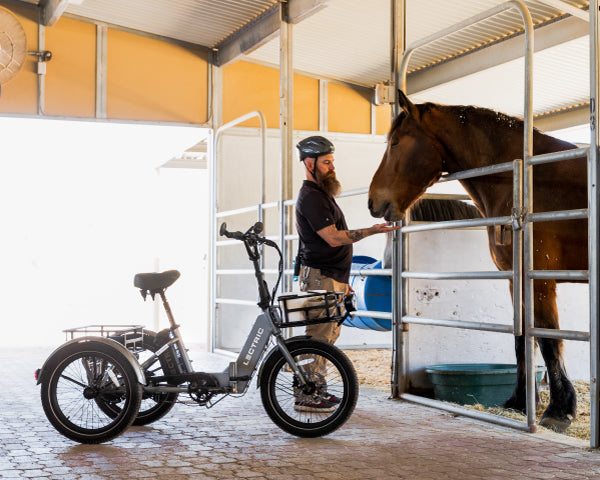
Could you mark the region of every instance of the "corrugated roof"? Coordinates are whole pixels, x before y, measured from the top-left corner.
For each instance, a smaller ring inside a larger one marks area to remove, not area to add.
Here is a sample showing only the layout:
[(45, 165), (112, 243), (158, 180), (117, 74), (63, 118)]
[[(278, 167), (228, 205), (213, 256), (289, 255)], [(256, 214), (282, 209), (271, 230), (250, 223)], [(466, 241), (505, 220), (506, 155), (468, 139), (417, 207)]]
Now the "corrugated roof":
[[(368, 87), (390, 79), (390, 0), (329, 0), (326, 7), (293, 26), (293, 64), (296, 71)], [(72, 15), (165, 37), (211, 49), (280, 3), (275, 0), (83, 0), (69, 3), (65, 13)], [(535, 54), (535, 85), (534, 110), (536, 114), (580, 103), (588, 98), (587, 37), (581, 37)], [(521, 101), (517, 93), (522, 87), (521, 61), (515, 60), (418, 93), (416, 98), (447, 103), (478, 103), (514, 114), (523, 110), (506, 98), (517, 98), (520, 106)], [(426, 72), (449, 60), (510, 37), (523, 31), (520, 13), (511, 10), (444, 38), (415, 52), (409, 65), (409, 72)], [(500, 4), (504, 0), (406, 0), (406, 44), (410, 44)], [(562, 21), (564, 12), (539, 0), (525, 0), (536, 25)], [(274, 39), (247, 55), (248, 60), (275, 65), (279, 64), (279, 41)], [(588, 0), (564, 0), (568, 5), (584, 9), (588, 7)], [(40, 0), (26, 0), (22, 3), (38, 4)], [(556, 0), (545, 0), (556, 5)], [(303, 0), (303, 6), (311, 3)]]

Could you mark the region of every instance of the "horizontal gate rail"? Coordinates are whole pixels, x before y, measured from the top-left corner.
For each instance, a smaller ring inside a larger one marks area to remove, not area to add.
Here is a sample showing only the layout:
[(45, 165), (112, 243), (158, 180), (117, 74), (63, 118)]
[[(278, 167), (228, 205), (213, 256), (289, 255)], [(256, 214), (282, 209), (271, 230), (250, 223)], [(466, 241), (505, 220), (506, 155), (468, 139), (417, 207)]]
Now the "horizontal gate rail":
[(528, 158), (526, 164), (531, 166), (542, 164), (566, 160), (569, 160), (582, 157), (587, 155), (589, 151), (589, 147), (584, 147), (545, 154), (533, 156)]
[(589, 277), (589, 274), (587, 270), (534, 270), (527, 273), (527, 278), (532, 279), (552, 279), (559, 280), (582, 281), (588, 281)]
[(479, 279), (483, 280), (486, 279), (494, 280), (501, 279), (506, 279), (511, 280), (513, 277), (513, 271), (486, 271), (464, 272), (427, 272), (405, 271), (401, 273), (401, 278), (422, 279), (436, 280)]
[(512, 217), (508, 216), (503, 216), (501, 217), (496, 217), (476, 219), (456, 220), (435, 222), (406, 226), (401, 229), (401, 233), (408, 233), (428, 231), (436, 230), (451, 229), (466, 228), (483, 227), (499, 225), (508, 225), (512, 224)]
[(451, 327), (456, 328), (487, 331), (506, 333), (512, 334), (514, 333), (514, 329), (512, 325), (505, 325), (489, 323), (465, 321), (450, 319), (436, 319), (417, 316), (404, 316), (402, 319), (403, 323), (412, 324), (416, 324), (434, 326)]
[(514, 167), (512, 161), (484, 167), (480, 167), (450, 174), (443, 175), (437, 182), (445, 182), (458, 180), (478, 177), (486, 175), (490, 175), (512, 171)]
[(557, 221), (579, 219), (588, 219), (589, 214), (587, 208), (583, 209), (579, 209), (558, 211), (547, 212), (533, 213), (527, 215), (527, 221), (534, 222), (553, 221)]
[(580, 341), (590, 341), (590, 334), (587, 332), (576, 331), (566, 330), (550, 329), (540, 328), (531, 328), (527, 330), (527, 335), (538, 337), (553, 338), (569, 340)]

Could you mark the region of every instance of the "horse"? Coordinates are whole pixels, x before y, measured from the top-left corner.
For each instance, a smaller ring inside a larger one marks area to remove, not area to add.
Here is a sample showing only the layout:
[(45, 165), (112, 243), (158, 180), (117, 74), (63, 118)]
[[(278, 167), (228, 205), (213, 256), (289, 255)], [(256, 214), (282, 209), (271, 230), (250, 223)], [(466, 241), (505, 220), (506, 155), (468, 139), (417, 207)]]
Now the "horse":
[[(373, 216), (391, 221), (402, 221), (406, 211), (444, 172), (452, 173), (511, 161), (523, 157), (523, 120), (488, 109), (471, 106), (453, 106), (430, 103), (413, 104), (402, 91), (398, 91), (399, 114), (394, 120), (387, 137), (388, 143), (381, 162), (372, 179), (369, 190), (368, 207)], [(537, 222), (533, 224), (533, 262), (535, 270), (588, 270), (587, 220), (573, 220)], [(543, 212), (587, 208), (587, 161), (584, 157), (535, 166), (533, 174), (533, 212)], [(572, 384), (567, 376), (562, 357), (563, 340), (539, 337), (537, 341), (548, 372), (550, 401), (542, 416), (541, 425), (563, 432), (576, 416), (576, 395)], [(512, 171), (459, 180), (483, 217), (510, 216), (513, 206), (513, 186)], [(558, 329), (559, 323), (556, 301), (556, 284), (561, 280), (534, 280), (534, 322), (536, 327)], [(524, 335), (515, 336), (515, 351), (517, 359), (517, 379), (513, 395), (502, 404), (504, 408), (525, 412), (526, 406)], [(497, 241), (493, 227), (487, 227), (489, 247), (493, 261), (499, 270), (512, 270), (512, 245)], [(574, 145), (533, 129), (533, 155), (578, 148)], [(539, 399), (536, 389), (536, 404)]]

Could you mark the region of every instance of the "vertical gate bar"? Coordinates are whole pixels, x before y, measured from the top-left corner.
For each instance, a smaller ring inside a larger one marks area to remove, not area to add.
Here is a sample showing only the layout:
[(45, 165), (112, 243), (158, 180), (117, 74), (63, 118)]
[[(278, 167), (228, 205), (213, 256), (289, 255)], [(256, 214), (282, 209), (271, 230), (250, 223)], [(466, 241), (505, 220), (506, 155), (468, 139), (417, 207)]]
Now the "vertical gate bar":
[(523, 319), (522, 297), (523, 281), (522, 270), (523, 272), (523, 231), (522, 233), (520, 214), (523, 210), (523, 161), (519, 159), (513, 161), (513, 216), (515, 217), (513, 221), (513, 232), (512, 236), (513, 242), (513, 280), (513, 332), (514, 336), (521, 336), (523, 333), (522, 323)]
[(598, 212), (600, 196), (598, 186), (600, 175), (598, 164), (598, 152), (600, 137), (598, 130), (598, 116), (597, 103), (599, 95), (599, 61), (598, 56), (600, 52), (599, 39), (598, 11), (599, 5), (598, 0), (590, 0), (589, 5), (590, 49), (590, 148), (588, 154), (588, 251), (589, 275), (590, 327), (590, 376), (591, 426), (590, 445), (594, 448), (598, 448), (600, 442), (599, 405), (599, 387), (598, 383), (599, 365), (600, 360), (598, 351), (600, 330), (599, 325), (599, 307), (600, 269), (598, 263), (598, 243), (600, 238)]
[[(402, 278), (401, 273), (406, 266), (406, 253), (408, 238), (399, 231), (394, 231), (392, 238), (392, 328), (392, 360), (391, 383), (391, 394), (393, 398), (398, 398), (406, 389), (408, 367), (407, 362), (406, 342), (408, 334), (402, 323), (402, 318), (406, 311), (406, 286), (407, 280)], [(391, 75), (395, 89), (400, 88), (405, 91), (406, 76), (400, 69), (400, 60), (405, 52), (406, 10), (406, 0), (392, 0), (391, 5), (391, 60), (392, 70)], [(400, 113), (397, 98), (392, 107), (392, 121)], [(405, 215), (409, 217), (409, 211)]]
[[(292, 169), (293, 145), (293, 28), (289, 20), (289, 6), (287, 2), (281, 2), (280, 51), (280, 128), (281, 144), (280, 177), (280, 243), (284, 265), (284, 270), (291, 268), (291, 249), (287, 246), (286, 236), (291, 230), (291, 216), (288, 212), (289, 207), (284, 206), (284, 202), (292, 197)], [(292, 277), (285, 274), (280, 288), (284, 291), (292, 291)]]
[[(533, 154), (533, 56), (534, 46), (533, 25), (530, 13), (523, 2), (513, 2), (521, 5), (520, 11), (523, 19), (526, 40), (524, 68), (525, 80), (524, 113), (523, 181), (523, 201), (526, 214), (531, 213), (533, 208), (533, 167), (527, 162)], [(533, 270), (533, 225), (525, 217), (523, 237), (524, 259), (523, 272), (524, 278), (525, 326), (526, 395), (527, 403), (527, 422), (531, 430), (535, 431), (536, 412), (535, 403), (535, 339), (526, 332), (534, 326), (533, 287), (533, 280), (528, 278), (527, 274)]]

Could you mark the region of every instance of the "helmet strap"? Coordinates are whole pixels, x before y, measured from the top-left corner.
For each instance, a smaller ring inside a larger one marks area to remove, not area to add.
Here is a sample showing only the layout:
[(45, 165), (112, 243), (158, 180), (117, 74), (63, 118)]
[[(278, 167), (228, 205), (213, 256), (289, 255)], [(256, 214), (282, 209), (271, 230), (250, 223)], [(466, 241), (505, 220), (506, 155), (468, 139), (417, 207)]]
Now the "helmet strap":
[(308, 170), (311, 174), (315, 182), (317, 182), (316, 171), (316, 164), (318, 160), (318, 158), (315, 158), (314, 166), (313, 170), (310, 169), (306, 163), (305, 159), (303, 160), (306, 170)]

